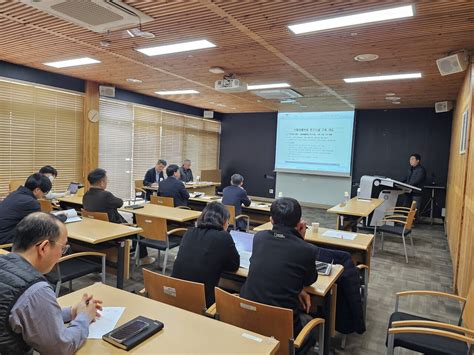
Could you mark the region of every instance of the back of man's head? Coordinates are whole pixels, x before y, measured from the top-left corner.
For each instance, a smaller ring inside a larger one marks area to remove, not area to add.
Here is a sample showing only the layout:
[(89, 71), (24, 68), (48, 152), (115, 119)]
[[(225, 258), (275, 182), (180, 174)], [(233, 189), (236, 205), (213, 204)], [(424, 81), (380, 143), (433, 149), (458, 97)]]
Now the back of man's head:
[(99, 183), (106, 177), (106, 170), (105, 170), (101, 168), (96, 168), (89, 173), (87, 177), (88, 180), (91, 185), (95, 185)]
[(244, 179), (242, 175), (238, 174), (233, 174), (231, 177), (231, 184), (234, 185), (238, 186), (242, 183)]
[(25, 187), (32, 191), (33, 191), (37, 188), (39, 188), (43, 193), (47, 193), (51, 190), (52, 186), (52, 184), (49, 178), (39, 173), (35, 173), (35, 174), (30, 175), (25, 182)]
[(23, 252), (35, 246), (45, 240), (49, 240), (53, 242), (57, 241), (60, 235), (60, 221), (52, 214), (41, 212), (37, 212), (30, 214), (21, 220), (16, 227), (12, 250), (15, 252)]
[(178, 165), (174, 164), (170, 164), (166, 169), (166, 173), (168, 177), (173, 176), (179, 169)]
[(283, 198), (279, 198), (273, 202), (270, 209), (271, 215), (272, 220), (274, 225), (281, 225), (292, 228), (296, 227), (300, 220), (302, 215), (302, 211), (299, 203), (296, 199), (285, 197), (281, 197)]

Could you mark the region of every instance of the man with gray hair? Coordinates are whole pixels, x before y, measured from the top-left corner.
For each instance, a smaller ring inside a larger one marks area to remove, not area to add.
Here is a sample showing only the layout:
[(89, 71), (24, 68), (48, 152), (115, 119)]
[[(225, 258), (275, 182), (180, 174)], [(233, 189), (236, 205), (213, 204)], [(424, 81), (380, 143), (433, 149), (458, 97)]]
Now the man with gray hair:
[(194, 181), (193, 180), (193, 176), (191, 168), (191, 160), (187, 159), (185, 159), (181, 167), (179, 168), (180, 176), (180, 180), (184, 182), (185, 183)]
[[(231, 175), (231, 186), (224, 188), (223, 193), (222, 203), (225, 205), (231, 205), (235, 207), (235, 216), (242, 214), (242, 204), (248, 207), (251, 203), (246, 191), (243, 187), (243, 183), (244, 179), (242, 175), (238, 174)], [(245, 231), (247, 226), (244, 220), (239, 219), (235, 222), (237, 229)]]
[[(63, 254), (67, 252), (69, 248), (67, 241), (67, 230), (64, 224), (53, 215), (41, 212), (35, 212), (24, 218), (16, 227), (12, 253), (0, 256), (0, 354), (24, 354), (31, 353), (33, 348), (41, 354), (73, 354), (80, 348), (87, 338), (89, 331), (89, 325), (97, 318), (97, 310), (102, 309), (100, 300), (94, 299), (92, 295), (84, 294), (79, 303), (72, 307), (61, 308), (58, 303), (54, 292), (51, 286), (43, 275), (51, 271)], [(67, 328), (64, 323), (70, 323)]]

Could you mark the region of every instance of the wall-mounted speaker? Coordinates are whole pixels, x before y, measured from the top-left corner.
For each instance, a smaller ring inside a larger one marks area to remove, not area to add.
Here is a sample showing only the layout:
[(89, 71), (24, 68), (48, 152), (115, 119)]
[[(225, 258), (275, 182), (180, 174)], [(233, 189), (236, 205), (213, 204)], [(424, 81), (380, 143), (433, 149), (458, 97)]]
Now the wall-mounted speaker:
[(204, 118), (211, 118), (211, 120), (214, 116), (214, 111), (208, 110), (204, 110), (203, 115)]
[(444, 76), (464, 71), (467, 67), (469, 62), (469, 57), (467, 51), (463, 51), (446, 57), (441, 58), (436, 61), (440, 74)]
[(115, 88), (116, 87), (112, 86), (99, 85), (99, 90), (100, 96), (113, 97), (115, 97)]
[(451, 101), (442, 101), (440, 102), (436, 102), (435, 105), (435, 111), (436, 113), (447, 112), (453, 109), (453, 102)]

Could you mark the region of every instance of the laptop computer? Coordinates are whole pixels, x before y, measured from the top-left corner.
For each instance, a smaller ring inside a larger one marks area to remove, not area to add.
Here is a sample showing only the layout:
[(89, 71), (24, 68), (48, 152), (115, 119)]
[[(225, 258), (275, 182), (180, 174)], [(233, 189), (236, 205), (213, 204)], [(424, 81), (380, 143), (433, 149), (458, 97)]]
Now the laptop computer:
[(68, 189), (67, 190), (72, 194), (76, 194), (78, 190), (80, 184), (79, 183), (71, 182), (69, 185)]
[(250, 259), (252, 252), (254, 234), (238, 231), (232, 230), (230, 233), (238, 251), (240, 256), (240, 267), (248, 269), (250, 264)]

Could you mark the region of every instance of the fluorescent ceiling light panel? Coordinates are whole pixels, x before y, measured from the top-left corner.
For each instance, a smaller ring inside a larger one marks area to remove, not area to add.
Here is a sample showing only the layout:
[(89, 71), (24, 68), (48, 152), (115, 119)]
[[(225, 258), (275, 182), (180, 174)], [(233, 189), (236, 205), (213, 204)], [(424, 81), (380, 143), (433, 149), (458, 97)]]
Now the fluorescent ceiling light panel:
[(206, 40), (198, 40), (196, 41), (188, 42), (169, 45), (141, 48), (135, 49), (138, 51), (146, 55), (151, 56), (162, 55), (166, 54), (182, 52), (195, 50), (216, 47), (216, 45)]
[(199, 92), (195, 90), (187, 89), (185, 90), (179, 90), (163, 91), (159, 91), (155, 92), (156, 94), (161, 95), (171, 95), (190, 94), (198, 94)]
[(414, 16), (414, 5), (409, 5), (398, 7), (368, 12), (352, 15), (344, 16), (298, 24), (287, 26), (293, 33), (298, 34), (325, 30), (343, 27), (347, 27), (361, 24), (385, 21), (389, 20)]
[(100, 61), (88, 57), (85, 57), (81, 58), (67, 60), (54, 62), (42, 63), (45, 65), (57, 68), (63, 68), (83, 65), (100, 63)]
[(291, 86), (291, 85), (287, 83), (274, 83), (272, 84), (251, 85), (248, 85), (247, 88), (249, 90), (260, 90), (267, 89), (286, 88)]
[(380, 76), (360, 77), (356, 78), (346, 78), (343, 80), (347, 83), (367, 82), (376, 81), (396, 80), (405, 79), (420, 78), (422, 77), (421, 73), (409, 73), (407, 74), (406, 74), (384, 75)]

